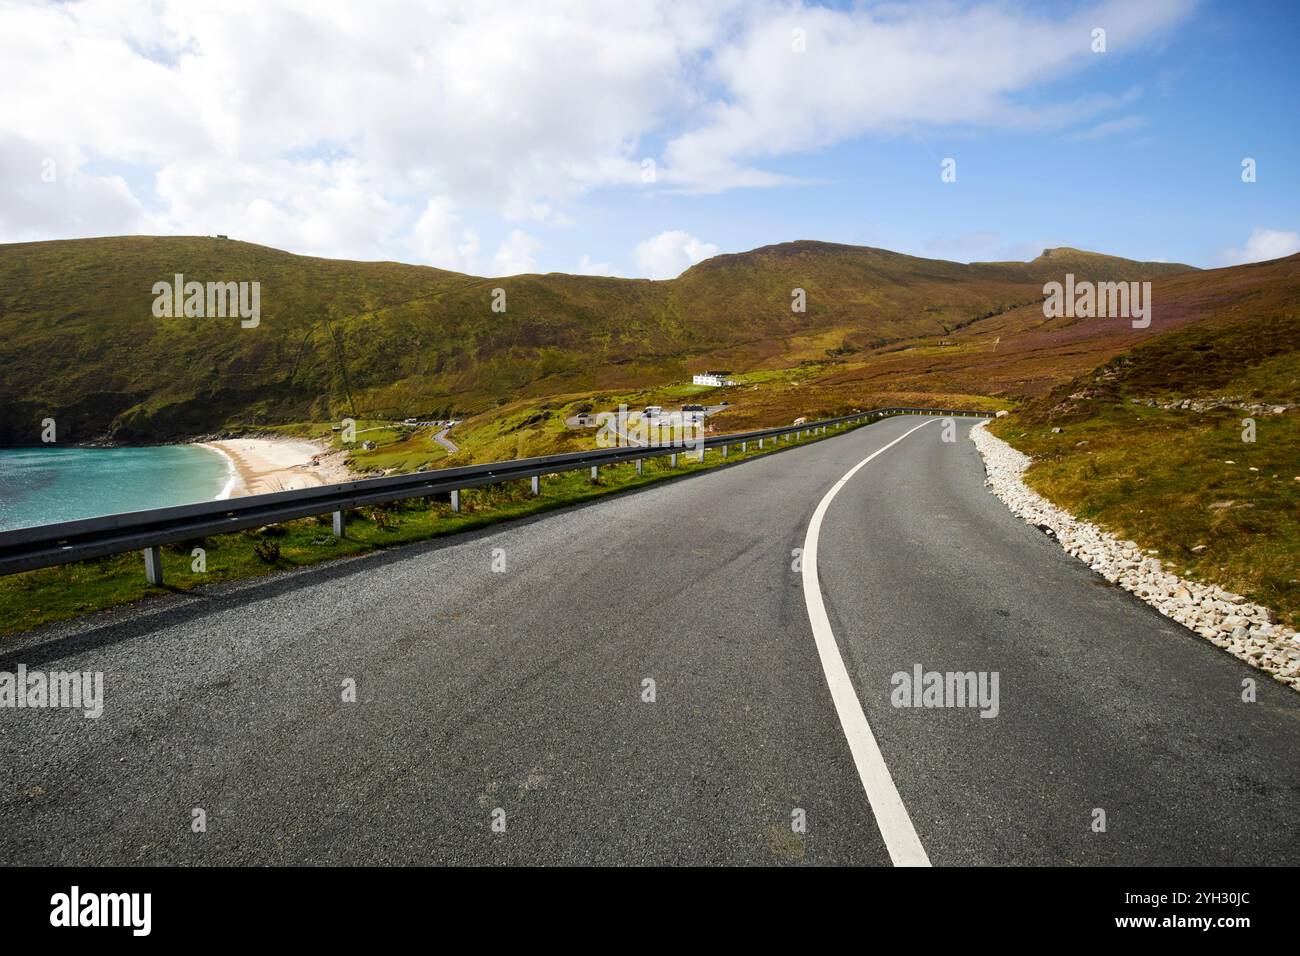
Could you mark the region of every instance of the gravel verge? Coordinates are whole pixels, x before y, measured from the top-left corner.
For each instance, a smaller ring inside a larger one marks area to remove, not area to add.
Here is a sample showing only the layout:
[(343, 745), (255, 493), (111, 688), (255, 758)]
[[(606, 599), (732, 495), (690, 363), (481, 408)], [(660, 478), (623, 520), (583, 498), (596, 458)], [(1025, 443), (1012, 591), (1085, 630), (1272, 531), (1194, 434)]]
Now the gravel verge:
[(987, 431), (983, 421), (969, 432), (984, 461), (987, 487), (1020, 518), (1056, 538), (1064, 550), (1088, 564), (1096, 572), (1234, 656), (1267, 673), (1280, 682), (1300, 692), (1300, 634), (1271, 620), (1269, 610), (1221, 587), (1184, 579), (1166, 569), (1154, 552), (1143, 552), (1135, 542), (1123, 541), (1088, 522), (1076, 518), (1028, 487), (1022, 477), (1032, 459)]

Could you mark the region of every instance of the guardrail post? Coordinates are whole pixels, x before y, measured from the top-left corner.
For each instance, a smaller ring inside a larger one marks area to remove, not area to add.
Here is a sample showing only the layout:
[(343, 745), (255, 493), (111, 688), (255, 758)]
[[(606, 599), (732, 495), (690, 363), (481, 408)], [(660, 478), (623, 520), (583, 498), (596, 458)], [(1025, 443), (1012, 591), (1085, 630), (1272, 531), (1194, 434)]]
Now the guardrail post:
[(163, 573), (160, 546), (151, 546), (143, 550), (146, 577), (149, 584), (158, 587), (163, 586)]
[(540, 493), (540, 476), (535, 475), (530, 478), (531, 494), (537, 497)]
[(339, 510), (333, 512), (332, 519), (332, 528), (334, 537), (339, 538), (344, 537), (344, 515), (343, 511)]
[(721, 455), (725, 460), (728, 456), (728, 446), (724, 444), (721, 447)]
[(758, 441), (758, 446), (761, 451), (764, 447), (764, 440), (765, 439), (761, 438)]
[(450, 493), (450, 501), (453, 512), (458, 513), (460, 512), (460, 490), (452, 490)]
[(670, 454), (670, 468), (677, 468), (678, 458), (678, 454), (675, 452)]
[(590, 476), (593, 481), (598, 480), (599, 474), (599, 466), (593, 465), (590, 471)]
[(635, 460), (636, 472), (638, 476), (642, 475), (643, 471), (643, 460), (639, 458)]

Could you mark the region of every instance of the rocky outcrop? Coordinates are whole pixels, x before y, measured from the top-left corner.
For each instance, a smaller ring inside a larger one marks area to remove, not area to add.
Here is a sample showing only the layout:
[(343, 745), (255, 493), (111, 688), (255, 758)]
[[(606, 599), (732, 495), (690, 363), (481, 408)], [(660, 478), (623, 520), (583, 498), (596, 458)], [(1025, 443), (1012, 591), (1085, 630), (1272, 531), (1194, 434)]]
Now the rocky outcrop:
[(1218, 398), (1202, 399), (1183, 399), (1171, 402), (1158, 402), (1154, 399), (1149, 399), (1144, 402), (1136, 398), (1130, 399), (1131, 404), (1140, 404), (1148, 407), (1169, 410), (1191, 411), (1201, 413), (1220, 408), (1229, 408), (1257, 415), (1281, 415), (1300, 407), (1300, 405), (1292, 404), (1252, 403), (1239, 397), (1227, 396)]

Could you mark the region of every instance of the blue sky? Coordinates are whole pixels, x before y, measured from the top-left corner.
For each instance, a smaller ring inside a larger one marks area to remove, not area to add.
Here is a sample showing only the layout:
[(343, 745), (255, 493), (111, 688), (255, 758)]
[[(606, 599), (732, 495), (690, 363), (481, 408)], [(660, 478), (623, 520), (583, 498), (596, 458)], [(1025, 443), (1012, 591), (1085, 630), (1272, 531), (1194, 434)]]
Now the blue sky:
[[(1068, 245), (1136, 258), (1214, 266), (1300, 252), (1300, 71), (1295, 65), (1300, 3), (1265, 2), (803, 4), (756, 2), (599, 4), (565, 0), (535, 4), (454, 3), (434, 13), (422, 5), (160, 4), (88, 2), (69, 6), (0, 3), (0, 79), (18, 94), (0, 103), (0, 242), (124, 233), (226, 234), (308, 254), (418, 262), (485, 275), (551, 270), (665, 278), (704, 256), (799, 238), (861, 244), (962, 261), (1030, 258), (1047, 246)], [(1241, 182), (1245, 157), (1257, 161), (1257, 181)], [(941, 182), (943, 159), (956, 160), (956, 182)], [(1094, 27), (1106, 29), (1106, 52), (1092, 51)], [(655, 161), (655, 181), (643, 181), (646, 159)]]
[[(628, 247), (645, 232), (680, 227), (730, 252), (796, 238), (874, 245), (926, 256), (961, 259), (1024, 258), (1049, 245), (1069, 245), (1133, 258), (1181, 261), (1200, 266), (1222, 265), (1230, 249), (1241, 249), (1255, 228), (1295, 232), (1300, 224), (1300, 4), (1288, 3), (1206, 4), (1168, 33), (1165, 43), (1130, 55), (1109, 52), (1070, 76), (1031, 92), (1045, 102), (1096, 93), (1135, 97), (1114, 118), (1135, 117), (1132, 127), (1094, 138), (1078, 138), (1079, 129), (924, 128), (891, 135), (866, 135), (769, 166), (812, 184), (687, 197), (663, 193), (633, 198), (610, 189), (593, 198), (593, 211), (618, 236), (614, 248)], [(940, 161), (948, 156), (957, 160), (957, 182), (940, 183)], [(1243, 157), (1257, 160), (1257, 180), (1249, 185), (1240, 180)]]

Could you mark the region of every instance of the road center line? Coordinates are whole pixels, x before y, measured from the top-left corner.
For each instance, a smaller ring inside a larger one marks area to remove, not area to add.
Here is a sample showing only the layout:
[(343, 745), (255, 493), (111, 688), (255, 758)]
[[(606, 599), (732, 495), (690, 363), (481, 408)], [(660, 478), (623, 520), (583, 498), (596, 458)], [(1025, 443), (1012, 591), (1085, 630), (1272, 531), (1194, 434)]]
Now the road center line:
[(882, 447), (855, 465), (825, 494), (810, 520), (802, 551), (802, 583), (807, 611), (821, 662), (836, 710), (869, 802), (894, 866), (931, 866), (930, 862), (893, 781), (853, 686), (841, 655), (824, 606), (817, 566), (817, 551), (822, 520), (836, 494), (861, 469), (876, 457), (935, 419), (928, 419)]

